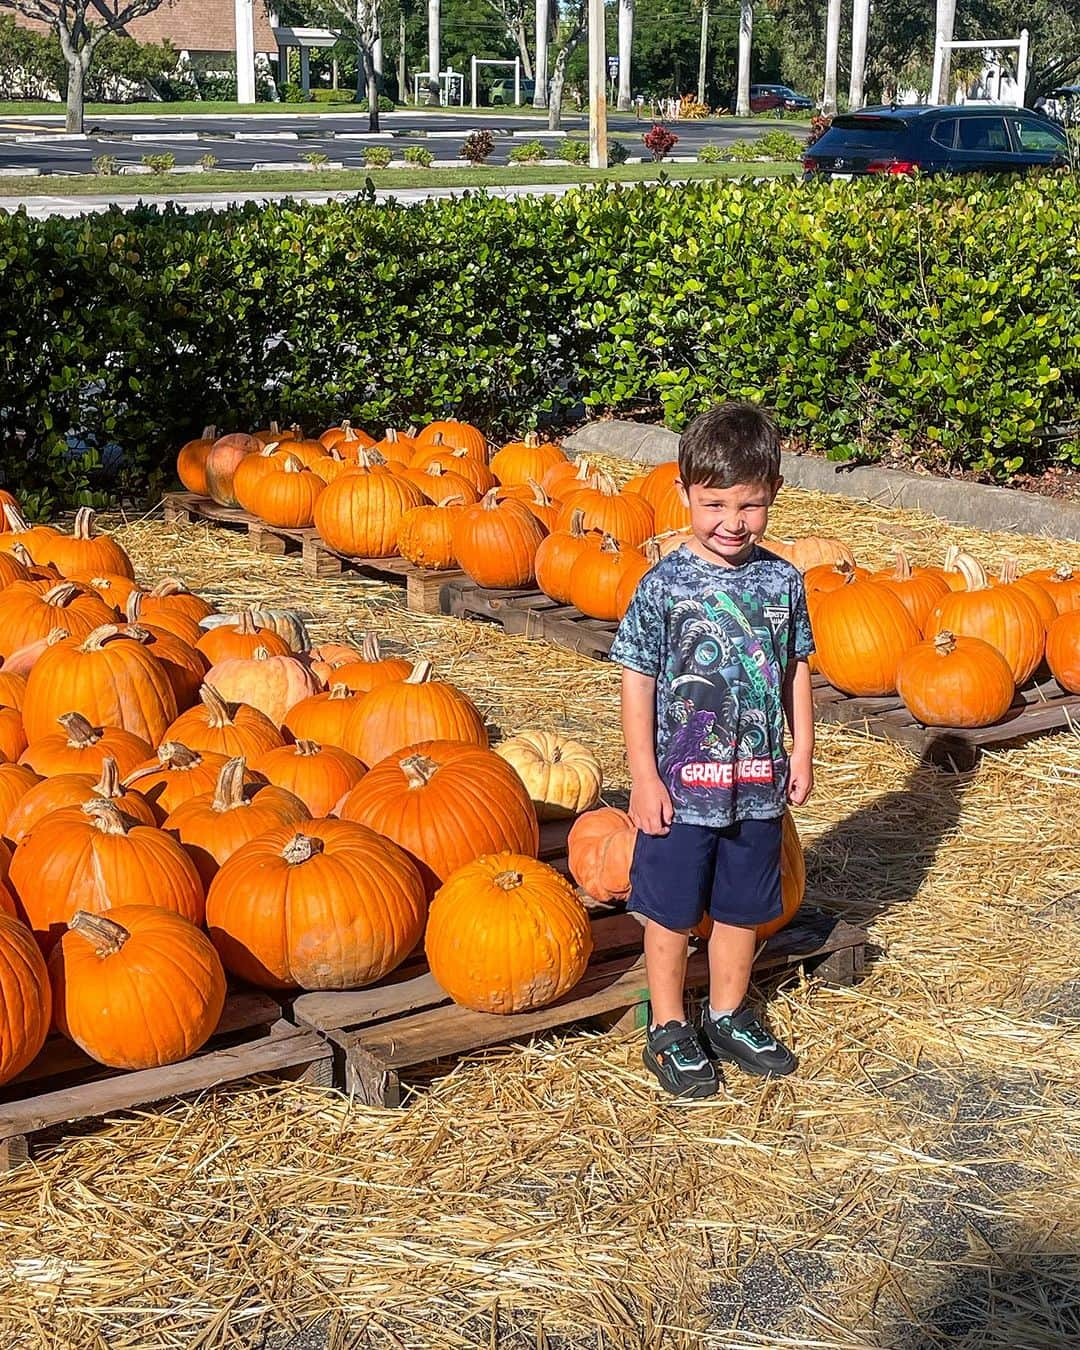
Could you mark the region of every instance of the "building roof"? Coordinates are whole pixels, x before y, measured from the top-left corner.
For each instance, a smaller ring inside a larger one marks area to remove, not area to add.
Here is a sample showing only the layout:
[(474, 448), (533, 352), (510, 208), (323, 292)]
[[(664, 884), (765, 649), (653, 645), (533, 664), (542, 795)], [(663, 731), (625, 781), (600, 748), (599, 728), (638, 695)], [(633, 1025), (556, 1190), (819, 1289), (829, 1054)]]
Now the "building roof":
[[(235, 53), (235, 0), (164, 0), (157, 9), (128, 23), (123, 31), (142, 43), (169, 41), (179, 51)], [(254, 48), (256, 52), (276, 54), (277, 46), (265, 0), (253, 0)], [(94, 23), (95, 7), (102, 15), (115, 13), (115, 0), (91, 0), (87, 12), (88, 22)], [(16, 11), (14, 17), (19, 24), (39, 31), (46, 30), (47, 25), (26, 18)]]

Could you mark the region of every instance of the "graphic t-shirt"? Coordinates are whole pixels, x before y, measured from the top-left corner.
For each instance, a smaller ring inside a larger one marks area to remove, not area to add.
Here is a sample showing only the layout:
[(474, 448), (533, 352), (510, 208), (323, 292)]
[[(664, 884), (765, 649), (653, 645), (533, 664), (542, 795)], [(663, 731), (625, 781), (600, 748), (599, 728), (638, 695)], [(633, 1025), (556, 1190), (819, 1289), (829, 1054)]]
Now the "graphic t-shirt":
[(656, 678), (656, 754), (659, 771), (672, 797), (676, 822), (723, 827), (745, 819), (768, 819), (783, 815), (786, 803), (788, 764), (784, 740), (783, 683), (789, 662), (808, 657), (814, 648), (802, 577), (795, 567), (757, 546), (740, 566), (727, 567), (704, 560), (684, 546), (666, 556), (644, 577), (618, 630), (609, 657), (618, 664)]

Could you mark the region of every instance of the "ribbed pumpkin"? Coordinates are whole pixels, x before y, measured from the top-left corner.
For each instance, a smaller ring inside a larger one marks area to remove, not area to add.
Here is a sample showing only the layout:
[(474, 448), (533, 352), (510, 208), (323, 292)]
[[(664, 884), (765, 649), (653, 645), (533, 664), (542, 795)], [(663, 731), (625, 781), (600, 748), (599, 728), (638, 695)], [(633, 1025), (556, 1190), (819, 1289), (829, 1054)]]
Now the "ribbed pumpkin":
[(327, 485), (321, 476), (302, 464), (299, 458), (290, 452), (284, 456), (279, 467), (275, 465), (270, 472), (260, 477), (246, 494), (247, 509), (270, 525), (294, 529), (309, 528), (313, 523), (316, 503)]
[(409, 955), (423, 934), (427, 906), (422, 881), (414, 864), (398, 846), (353, 821), (315, 820), (301, 827), (279, 826), (242, 847), (221, 867), (209, 889), (207, 919), (211, 936), (228, 970), (251, 983), (267, 988), (342, 989), (362, 987), (383, 978)]
[(830, 537), (807, 536), (788, 540), (765, 538), (761, 540), (762, 547), (787, 561), (804, 573), (812, 567), (820, 565), (832, 565), (842, 562), (855, 566), (854, 555), (849, 547), (841, 541)]
[(164, 629), (153, 625), (124, 624), (122, 631), (141, 643), (149, 653), (157, 659), (165, 673), (173, 690), (178, 712), (189, 709), (197, 700), (199, 689), (211, 664), (196, 647)]
[(574, 988), (585, 972), (593, 947), (590, 919), (569, 883), (550, 866), (509, 850), (481, 858), (455, 871), (436, 894), (431, 906), (424, 947), (433, 976), (456, 1003), (479, 1012), (509, 1015), (547, 1006)]
[(329, 690), (306, 698), (289, 710), (283, 725), (297, 741), (303, 739), (345, 748), (356, 738), (353, 728), (355, 716), (365, 695), (357, 692), (342, 683), (333, 683)]
[(536, 582), (544, 593), (561, 604), (570, 604), (570, 576), (573, 567), (591, 542), (600, 539), (599, 535), (584, 531), (584, 511), (578, 510), (573, 512), (567, 528), (555, 530), (542, 541), (537, 550), (535, 560)]
[(325, 484), (329, 484), (352, 467), (351, 462), (345, 459), (337, 449), (331, 449), (322, 458), (312, 463), (310, 468)]
[(160, 1067), (188, 1058), (203, 1046), (219, 1024), (226, 995), (226, 980), (221, 961), (210, 939), (183, 916), (150, 905), (130, 904), (114, 907), (108, 916), (78, 910), (48, 959), (54, 1018), (58, 1030), (97, 1062), (119, 1069), (140, 1070)]
[(243, 757), (234, 757), (221, 766), (214, 790), (189, 797), (169, 813), (161, 827), (182, 844), (194, 863), (207, 889), (218, 869), (244, 844), (278, 826), (297, 826), (310, 817), (310, 811), (299, 797), (277, 785), (251, 780)]
[(129, 596), (125, 609), (126, 622), (122, 627), (126, 632), (136, 628), (143, 629), (153, 635), (165, 635), (178, 639), (189, 648), (195, 648), (206, 631), (195, 620), (179, 612), (166, 611), (155, 617), (146, 613), (145, 594), (140, 591), (134, 591)]
[(97, 774), (107, 758), (114, 761), (122, 778), (154, 753), (151, 744), (143, 738), (120, 728), (93, 726), (81, 713), (64, 713), (56, 719), (62, 730), (33, 740), (19, 760), (42, 777), (71, 773)]
[(26, 677), (7, 670), (0, 670), (0, 706), (9, 707), (21, 711), (25, 701)]
[(0, 834), (7, 838), (6, 822), (17, 804), (39, 781), (39, 777), (27, 766), (2, 762), (0, 766)]
[(652, 506), (654, 519), (653, 533), (663, 533), (674, 530), (687, 530), (690, 526), (690, 510), (682, 495), (681, 491), (674, 483), (661, 493), (644, 499)]
[(271, 750), (254, 762), (253, 769), (273, 784), (286, 790), (303, 802), (311, 816), (319, 818), (329, 815), (345, 795), (361, 781), (366, 771), (365, 765), (354, 756), (336, 745), (318, 743), (309, 739), (300, 739), (294, 744)]
[(965, 580), (965, 590), (950, 592), (928, 615), (925, 631), (929, 639), (946, 630), (957, 635), (980, 638), (996, 648), (1006, 659), (1017, 685), (1022, 685), (1034, 672), (1043, 657), (1046, 638), (1046, 629), (1035, 603), (1017, 587), (1010, 585), (991, 586), (981, 565), (971, 555), (961, 554), (955, 564)]
[(453, 532), (456, 519), (464, 504), (464, 500), (452, 497), (442, 504), (415, 507), (403, 516), (399, 529), (398, 544), (401, 555), (413, 564), (426, 570), (444, 571), (456, 568), (457, 560), (453, 550)]
[(380, 452), (389, 463), (410, 464), (418, 448), (416, 439), (411, 435), (393, 428), (386, 428), (383, 438), (375, 443), (372, 448)]
[(233, 481), (236, 470), (245, 457), (260, 450), (260, 443), (253, 437), (244, 433), (230, 433), (217, 439), (208, 452), (205, 461), (205, 470), (207, 493), (215, 502), (225, 506), (238, 506)]
[[(940, 570), (936, 568), (913, 567), (904, 552), (899, 551), (893, 568), (873, 574), (872, 580), (892, 592), (901, 602), (921, 632), (931, 610), (950, 590)], [(808, 591), (810, 587), (810, 571), (805, 578)]]
[(27, 747), (27, 741), (21, 713), (18, 709), (4, 705), (0, 698), (0, 762), (19, 760)]
[(51, 646), (37, 659), (28, 679), (24, 718), (29, 743), (51, 733), (59, 717), (69, 712), (80, 712), (92, 726), (113, 726), (127, 730), (154, 745), (177, 714), (175, 693), (165, 668), (142, 643), (112, 624), (96, 628), (82, 640), (72, 636)]
[(496, 480), (486, 462), (473, 457), (465, 450), (450, 448), (439, 442), (417, 448), (409, 467), (429, 472), (436, 466), (465, 479), (473, 485), (480, 496), (496, 486)]
[(226, 762), (225, 756), (211, 752), (198, 752), (178, 742), (165, 741), (158, 747), (155, 758), (149, 759), (125, 777), (124, 786), (137, 788), (150, 804), (156, 819), (160, 823), (183, 802), (194, 796), (213, 790), (220, 770)]
[(528, 586), (533, 583), (536, 553), (545, 535), (544, 527), (524, 505), (512, 500), (499, 502), (493, 489), (479, 503), (465, 507), (455, 519), (453, 531), (453, 550), (462, 569), (480, 586), (499, 589)]
[(161, 580), (141, 597), (139, 616), (145, 622), (168, 629), (170, 625), (167, 615), (178, 614), (197, 623), (214, 613), (214, 607), (204, 599), (191, 592), (179, 578), (169, 577)]
[(527, 484), (532, 480), (541, 481), (546, 473), (558, 464), (567, 463), (567, 457), (558, 445), (541, 443), (536, 433), (528, 432), (522, 440), (508, 443), (491, 458), (490, 468), (500, 484), (510, 486)]
[(363, 659), (363, 654), (359, 647), (351, 643), (327, 642), (313, 647), (309, 654), (310, 667), (319, 680), (325, 683), (329, 683), (334, 670), (338, 666)]
[(125, 550), (108, 535), (100, 535), (95, 532), (96, 513), (90, 507), (82, 507), (76, 514), (72, 535), (54, 534), (40, 551), (37, 561), (54, 564), (65, 577), (89, 574), (110, 573), (134, 579), (134, 568)]
[[(756, 927), (756, 937), (760, 941), (770, 937), (788, 924), (801, 907), (805, 893), (805, 860), (801, 842), (791, 813), (786, 811), (783, 819), (781, 849), (781, 893), (782, 913), (776, 918)], [(700, 938), (709, 939), (714, 925), (712, 918), (707, 914), (692, 931)]]
[(552, 497), (561, 501), (574, 489), (588, 486), (593, 470), (587, 457), (582, 457), (575, 462), (567, 461), (555, 465), (544, 474), (541, 480), (541, 485)]
[(25, 519), (18, 508), (10, 502), (4, 502), (0, 508), (0, 514), (6, 527), (0, 534), (0, 551), (12, 552), (13, 546), (17, 544), (24, 548), (32, 562), (38, 562), (37, 553), (48, 546), (50, 541), (58, 532), (54, 527), (47, 525), (30, 525)]
[(359, 693), (366, 693), (385, 684), (400, 682), (409, 676), (413, 668), (410, 662), (401, 657), (383, 656), (380, 641), (376, 634), (370, 632), (364, 634), (360, 645), (361, 659), (357, 661), (348, 661), (335, 665), (332, 672), (332, 683), (346, 685), (349, 689)]
[(487, 442), (482, 432), (471, 424), (453, 419), (433, 421), (423, 428), (416, 437), (418, 447), (422, 448), (435, 443), (466, 451), (469, 456), (484, 464), (488, 462)]
[(344, 474), (328, 485), (319, 497), (315, 507), (314, 523), (324, 541), (333, 549), (347, 555), (363, 557), (386, 557), (396, 554), (398, 533), (401, 521), (407, 511), (424, 503), (425, 497), (419, 488), (392, 473), (355, 472)]
[(31, 579), (30, 567), (11, 552), (0, 552), (0, 591), (16, 581)]
[(679, 466), (677, 461), (665, 461), (654, 466), (644, 477), (638, 490), (639, 493), (655, 512), (660, 502), (675, 485), (679, 478)]
[(372, 447), (375, 443), (374, 438), (361, 428), (355, 427), (346, 419), (338, 426), (327, 429), (319, 437), (320, 442), (328, 449), (335, 448), (347, 456), (354, 454), (356, 449)]
[(1027, 575), (1020, 575), (1019, 566), (1015, 559), (1005, 559), (1002, 564), (997, 579), (991, 579), (991, 585), (999, 585), (1013, 587), (1021, 592), (1035, 605), (1044, 628), (1048, 629), (1058, 615), (1058, 611), (1053, 600), (1041, 584)]
[(133, 823), (110, 802), (95, 799), (85, 805), (56, 811), (40, 821), (13, 857), (9, 876), (28, 920), (45, 952), (49, 951), (79, 909), (100, 913), (137, 898), (142, 902), (176, 912), (200, 925), (204, 916), (204, 890), (197, 871), (179, 843), (159, 829)]
[(69, 637), (68, 631), (61, 626), (51, 630), (47, 636), (37, 639), (14, 652), (4, 659), (1, 673), (22, 678), (25, 682), (40, 656), (52, 646)]
[(72, 574), (69, 578), (81, 586), (93, 591), (106, 603), (121, 613), (125, 613), (134, 596), (141, 596), (142, 591), (135, 581), (120, 575), (100, 572), (96, 574)]
[(97, 627), (115, 621), (115, 611), (94, 592), (67, 580), (53, 584), (43, 581), (18, 581), (3, 590), (3, 604), (0, 608), (0, 657), (7, 657), (39, 639), (46, 638), (55, 628), (62, 628), (75, 638), (84, 637)]
[(209, 495), (206, 473), (206, 462), (207, 456), (217, 436), (217, 428), (211, 425), (204, 428), (201, 436), (183, 444), (177, 456), (177, 473), (183, 486), (190, 492), (203, 496)]
[(457, 868), (483, 854), (506, 849), (535, 856), (539, 843), (537, 816), (524, 784), (513, 768), (491, 750), (449, 741), (431, 741), (408, 746), (375, 765), (339, 804), (340, 817), (366, 825), (403, 847), (419, 865), (429, 894)]
[(496, 753), (514, 768), (524, 785), (540, 821), (571, 818), (591, 809), (598, 804), (603, 781), (602, 769), (596, 756), (579, 742), (552, 732), (530, 729), (518, 733), (495, 747)]
[(229, 758), (240, 756), (252, 759), (272, 748), (284, 744), (284, 737), (276, 725), (261, 711), (244, 703), (231, 703), (222, 698), (214, 686), (204, 682), (199, 691), (199, 704), (183, 713), (167, 728), (162, 740), (179, 742), (196, 751), (220, 754)]
[(464, 505), (479, 501), (482, 494), (472, 480), (444, 467), (438, 461), (425, 470), (412, 470), (414, 476), (409, 479), (436, 505), (454, 502)]
[(1024, 574), (1021, 580), (1036, 584), (1043, 589), (1052, 601), (1058, 615), (1080, 610), (1080, 567), (1073, 567), (1067, 564), (1062, 564), (1052, 568), (1040, 569)]
[(944, 727), (978, 727), (993, 724), (1005, 715), (1014, 698), (1015, 684), (1009, 667), (1001, 653), (981, 639), (954, 635), (941, 630), (934, 638), (917, 644), (904, 653), (897, 668), (897, 690), (906, 707), (923, 725)]
[(640, 494), (621, 494), (610, 476), (597, 473), (585, 487), (573, 490), (563, 497), (561, 510), (557, 522), (557, 529), (568, 529), (575, 509), (580, 509), (584, 512), (583, 528), (610, 534), (623, 543), (638, 547), (655, 532), (653, 510)]
[(868, 570), (842, 560), (834, 564), (821, 564), (807, 569), (804, 576), (805, 590), (807, 594), (833, 591), (839, 589), (851, 580), (863, 581), (871, 579), (872, 574)]
[(431, 679), (432, 664), (421, 660), (413, 669), (408, 679), (379, 686), (364, 698), (353, 725), (353, 740), (344, 747), (370, 767), (405, 747), (431, 740), (449, 740), (487, 747), (488, 739), (482, 716), (470, 699), (453, 685)]
[(641, 550), (630, 554), (617, 588), (615, 598), (616, 618), (621, 619), (626, 614), (638, 586), (643, 578), (661, 558), (661, 550), (657, 539), (649, 539)]
[(8, 1082), (29, 1066), (44, 1045), (51, 1023), (52, 1003), (50, 986), (45, 962), (31, 932), (22, 922), (6, 913), (0, 913), (0, 1085)]
[(1080, 694), (1080, 610), (1070, 610), (1059, 615), (1049, 629), (1046, 642), (1046, 659), (1052, 673), (1060, 685), (1070, 693)]
[(21, 845), (43, 819), (60, 810), (82, 806), (93, 800), (103, 800), (112, 804), (126, 817), (139, 824), (156, 825), (156, 819), (148, 802), (134, 789), (124, 789), (115, 760), (105, 759), (98, 772), (66, 772), (46, 778), (32, 786), (11, 808), (3, 829), (4, 838), (14, 847)]
[(827, 680), (837, 688), (852, 695), (879, 696), (896, 693), (896, 668), (903, 653), (920, 640), (919, 630), (901, 601), (884, 587), (850, 577), (844, 585), (834, 591), (814, 593), (810, 607), (818, 667)]
[(276, 633), (255, 623), (251, 611), (244, 611), (236, 624), (219, 625), (203, 631), (196, 643), (197, 648), (213, 666), (224, 660), (252, 658), (257, 649), (263, 648), (271, 655), (291, 655), (291, 649), (288, 643)]
[(222, 626), (236, 628), (243, 622), (245, 613), (250, 616), (250, 621), (258, 628), (266, 629), (285, 641), (290, 651), (297, 653), (310, 651), (311, 645), (305, 621), (296, 610), (286, 609), (254, 608), (232, 613), (216, 613), (201, 620), (198, 634), (200, 638), (205, 632)]
[(605, 534), (600, 541), (585, 548), (571, 569), (570, 578), (570, 600), (574, 606), (590, 618), (613, 621), (619, 617), (617, 599), (619, 587), (633, 558), (639, 555), (637, 550), (622, 545), (610, 535)]
[(576, 883), (593, 899), (602, 902), (626, 899), (630, 892), (630, 871), (636, 839), (636, 830), (630, 817), (626, 812), (613, 807), (600, 807), (580, 815), (570, 830), (567, 841), (569, 869)]
[(562, 506), (544, 490), (536, 480), (530, 480), (527, 484), (498, 490), (496, 494), (498, 500), (514, 499), (521, 502), (540, 523), (546, 532), (554, 530), (557, 526)]
[(246, 703), (264, 713), (275, 725), (280, 726), (290, 708), (302, 699), (320, 690), (321, 684), (304, 662), (294, 656), (272, 655), (261, 646), (250, 659), (230, 659), (213, 666), (206, 678), (227, 702)]
[(233, 476), (233, 491), (239, 506), (250, 513), (256, 514), (250, 497), (257, 485), (268, 473), (281, 468), (288, 450), (278, 441), (274, 440), (262, 445), (260, 449), (245, 456), (237, 466)]
[(254, 430), (250, 434), (263, 447), (273, 442), (277, 443), (282, 441), (293, 440), (303, 437), (303, 429), (296, 425), (282, 429), (276, 420), (271, 420), (268, 427)]

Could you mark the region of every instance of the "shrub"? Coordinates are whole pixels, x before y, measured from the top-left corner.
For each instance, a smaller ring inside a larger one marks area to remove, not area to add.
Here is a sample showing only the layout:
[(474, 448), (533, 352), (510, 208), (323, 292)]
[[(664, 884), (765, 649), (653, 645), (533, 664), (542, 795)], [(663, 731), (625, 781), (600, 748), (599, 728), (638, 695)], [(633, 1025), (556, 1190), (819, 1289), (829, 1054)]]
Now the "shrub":
[(329, 161), (329, 157), (326, 153), (317, 151), (310, 151), (303, 153), (300, 157), (301, 161), (308, 163), (315, 170), (323, 168)]
[[(392, 99), (385, 95), (380, 94), (378, 98), (378, 111), (381, 113), (387, 113), (395, 111), (396, 105)], [(369, 102), (366, 96), (355, 103), (357, 110), (361, 112), (369, 112)]]
[(520, 142), (514, 146), (511, 151), (509, 157), (511, 163), (533, 163), (547, 157), (547, 152), (544, 145), (538, 140)]
[(700, 147), (698, 153), (698, 161), (704, 163), (716, 163), (721, 161), (725, 157), (720, 147), (712, 143), (708, 143)]
[(96, 175), (103, 176), (115, 176), (119, 171), (117, 156), (109, 154), (103, 154), (92, 159), (93, 170)]
[(800, 158), (803, 148), (795, 136), (788, 132), (776, 130), (766, 133), (757, 140), (756, 146), (760, 154), (775, 162), (793, 162)]
[(434, 160), (433, 152), (422, 146), (409, 146), (404, 149), (404, 159), (406, 163), (422, 167), (430, 167)]
[(196, 73), (196, 80), (202, 100), (224, 102), (235, 102), (237, 98), (237, 86), (236, 77), (227, 73)]
[(374, 168), (386, 168), (391, 162), (391, 151), (389, 147), (383, 146), (369, 146), (364, 149), (363, 156), (365, 167)]
[(678, 136), (660, 123), (654, 123), (650, 131), (644, 134), (642, 139), (654, 162), (662, 162), (679, 140)]
[(300, 85), (292, 82), (285, 82), (280, 85), (279, 90), (281, 101), (286, 103), (293, 104), (302, 103), (308, 101)]
[(171, 172), (175, 166), (175, 155), (170, 152), (155, 153), (141, 156), (141, 163), (152, 170), (156, 174), (163, 174)]
[(629, 157), (629, 151), (625, 142), (614, 138), (609, 138), (608, 145), (608, 167), (614, 167), (626, 163)]
[(832, 121), (832, 117), (819, 114), (815, 114), (812, 119), (810, 130), (805, 139), (804, 146), (809, 147), (816, 143), (830, 128)]
[(585, 141), (566, 138), (559, 146), (555, 154), (557, 158), (569, 163), (579, 165), (587, 164), (589, 159), (589, 147)]
[(494, 136), (489, 130), (485, 129), (471, 132), (466, 138), (461, 149), (461, 157), (475, 165), (482, 165), (490, 156), (494, 149)]
[(721, 154), (723, 159), (739, 162), (745, 162), (757, 159), (761, 153), (757, 142), (751, 142), (744, 140), (737, 140), (722, 148)]
[(219, 162), (219, 158), (212, 153), (208, 152), (199, 157), (197, 162), (202, 169), (207, 172), (211, 171), (216, 168)]

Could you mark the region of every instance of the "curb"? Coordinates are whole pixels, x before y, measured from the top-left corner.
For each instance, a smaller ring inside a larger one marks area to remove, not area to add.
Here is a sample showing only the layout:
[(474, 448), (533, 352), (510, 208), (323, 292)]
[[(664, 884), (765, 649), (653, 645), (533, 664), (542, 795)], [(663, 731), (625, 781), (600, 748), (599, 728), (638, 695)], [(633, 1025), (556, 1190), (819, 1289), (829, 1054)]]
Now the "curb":
[[(880, 505), (923, 511), (955, 524), (970, 525), (991, 532), (1012, 532), (1080, 540), (1080, 505), (1061, 502), (1020, 490), (920, 475), (901, 470), (838, 463), (813, 456), (783, 452), (782, 471), (787, 484), (801, 488), (852, 497)], [(620, 457), (646, 466), (677, 458), (679, 435), (662, 427), (615, 421), (588, 424), (563, 440), (564, 448), (574, 454), (600, 453)]]

